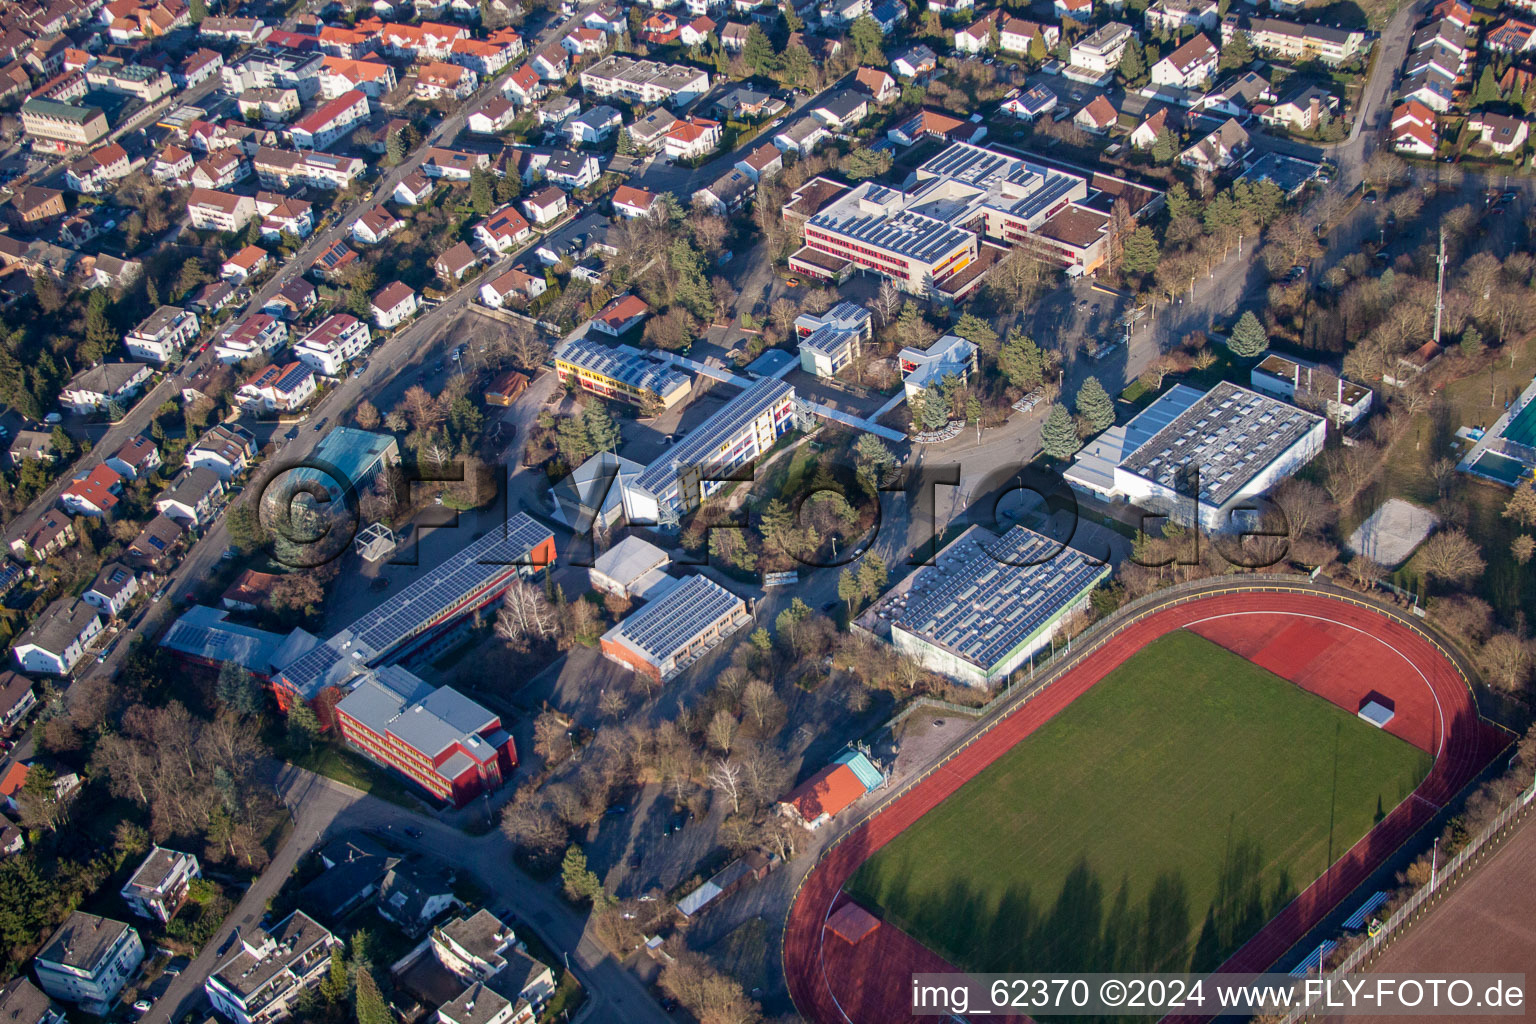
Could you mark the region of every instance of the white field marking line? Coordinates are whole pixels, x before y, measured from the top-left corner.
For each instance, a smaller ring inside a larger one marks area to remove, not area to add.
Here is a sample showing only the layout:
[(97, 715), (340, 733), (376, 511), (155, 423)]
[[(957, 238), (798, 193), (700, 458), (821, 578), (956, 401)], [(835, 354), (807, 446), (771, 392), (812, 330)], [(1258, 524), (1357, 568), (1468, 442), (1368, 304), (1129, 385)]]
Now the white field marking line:
[(1309, 613), (1285, 611), (1275, 611), (1261, 612), (1231, 612), (1191, 621), (1188, 626), (1221, 619), (1256, 614), (1280, 615), (1317, 620), (1352, 630), (1381, 644), (1402, 659), (1421, 679), (1433, 698), (1435, 703), (1439, 725), (1436, 742), (1436, 759), (1442, 754), (1446, 736), (1444, 713), (1438, 695), (1421, 669), (1409, 658), (1394, 646), (1381, 638), (1352, 625)]

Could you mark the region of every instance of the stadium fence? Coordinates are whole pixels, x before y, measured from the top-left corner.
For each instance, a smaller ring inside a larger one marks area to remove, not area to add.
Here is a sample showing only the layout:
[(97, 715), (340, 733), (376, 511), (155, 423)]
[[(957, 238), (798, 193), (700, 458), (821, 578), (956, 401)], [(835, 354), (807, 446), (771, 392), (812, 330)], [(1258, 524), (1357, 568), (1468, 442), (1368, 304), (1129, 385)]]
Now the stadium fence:
[[(1429, 882), (1419, 888), (1364, 942), (1350, 953), (1334, 968), (1325, 974), (1334, 981), (1357, 971), (1387, 948), (1399, 933), (1428, 911), (1439, 896), (1462, 877), (1474, 864), (1496, 848), (1496, 843), (1511, 832), (1536, 798), (1536, 778), (1520, 793), (1488, 826), (1442, 866), (1436, 867)], [(1312, 1002), (1305, 1006), (1293, 1009), (1282, 1019), (1282, 1024), (1295, 1024), (1319, 1011), (1327, 1013), (1328, 1009)]]

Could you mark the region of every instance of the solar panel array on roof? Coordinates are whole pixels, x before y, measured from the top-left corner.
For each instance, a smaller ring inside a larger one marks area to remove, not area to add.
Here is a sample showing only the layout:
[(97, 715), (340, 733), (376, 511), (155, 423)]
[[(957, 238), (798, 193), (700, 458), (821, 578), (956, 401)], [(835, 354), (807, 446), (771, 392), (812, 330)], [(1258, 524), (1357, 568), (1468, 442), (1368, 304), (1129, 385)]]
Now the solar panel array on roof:
[(646, 655), (655, 663), (660, 664), (709, 626), (743, 603), (742, 599), (708, 578), (696, 575), (686, 578), (662, 597), (623, 620), (613, 631), (623, 642)]
[(570, 341), (557, 353), (557, 358), (576, 367), (620, 382), (636, 389), (651, 391), (662, 396), (670, 394), (675, 388), (689, 386), (689, 377), (671, 365), (651, 357), (631, 346), (623, 345), (611, 348), (584, 338)]
[(678, 466), (709, 466), (721, 446), (732, 439), (780, 400), (795, 393), (792, 386), (780, 380), (770, 378), (755, 382), (697, 427), (681, 442), (645, 468), (634, 483), (639, 487), (655, 495), (663, 494), (676, 480)]
[(883, 604), (879, 614), (890, 619), (893, 626), (942, 648), (986, 671), (1109, 574), (1109, 566), (1022, 526), (1015, 526), (1000, 538), (977, 526), (969, 530), (938, 555), (934, 564), (917, 570), (909, 587)]
[(530, 565), (529, 553), (554, 536), (551, 531), (521, 511), (508, 519), (504, 530), (494, 530), (477, 539), (321, 644), (281, 669), (282, 678), (308, 697), (352, 675), (352, 664), (362, 665), (374, 663), (402, 644), (440, 622), (460, 607), (475, 602), (511, 578), (521, 567)]
[[(1183, 495), (1219, 507), (1322, 420), (1321, 416), (1228, 382), (1223, 381), (1124, 459), (1121, 467)], [(1193, 492), (1192, 475), (1198, 471), (1198, 496)]]

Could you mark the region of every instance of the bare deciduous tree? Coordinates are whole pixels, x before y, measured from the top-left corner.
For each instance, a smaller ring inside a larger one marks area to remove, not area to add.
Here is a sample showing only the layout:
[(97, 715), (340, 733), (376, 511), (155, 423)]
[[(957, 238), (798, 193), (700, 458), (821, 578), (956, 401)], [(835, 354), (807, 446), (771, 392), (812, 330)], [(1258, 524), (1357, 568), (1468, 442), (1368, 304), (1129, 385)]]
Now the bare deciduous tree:
[(734, 740), (738, 722), (733, 715), (726, 709), (719, 709), (711, 719), (706, 729), (706, 738), (710, 745), (724, 754), (729, 754)]
[(709, 780), (716, 790), (731, 799), (733, 815), (740, 812), (740, 799), (742, 791), (742, 771), (739, 765), (725, 758), (720, 758), (715, 761), (709, 773)]
[(523, 580), (516, 580), (509, 586), (497, 615), (495, 632), (516, 650), (527, 651), (532, 645), (554, 639), (558, 632), (558, 616), (539, 589)]
[(1420, 549), (1416, 560), (1426, 574), (1442, 582), (1451, 583), (1463, 582), (1483, 572), (1487, 566), (1478, 546), (1460, 528), (1440, 532), (1431, 537)]
[(1491, 637), (1478, 649), (1477, 656), (1479, 668), (1491, 683), (1508, 692), (1515, 692), (1521, 688), (1529, 676), (1532, 662), (1532, 651), (1530, 641), (1510, 633), (1501, 633)]

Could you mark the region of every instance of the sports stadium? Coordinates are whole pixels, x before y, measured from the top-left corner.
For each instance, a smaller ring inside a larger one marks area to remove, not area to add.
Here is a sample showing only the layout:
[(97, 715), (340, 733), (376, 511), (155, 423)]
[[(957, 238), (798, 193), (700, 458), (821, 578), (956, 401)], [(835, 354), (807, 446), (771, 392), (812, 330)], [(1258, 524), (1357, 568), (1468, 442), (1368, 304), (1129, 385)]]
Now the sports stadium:
[(782, 950), (790, 992), (802, 1016), (819, 1024), (873, 1024), (908, 1019), (912, 973), (1135, 970), (1253, 972), (1291, 968), (1292, 948), (1477, 775), (1510, 742), (1505, 732), (1480, 718), (1467, 677), (1452, 656), (1414, 622), (1343, 591), (1286, 581), (1209, 584), (1147, 600), (1105, 628), (1043, 687), (1001, 713), (956, 750), (899, 789), (840, 837), (803, 880), (789, 912)]

